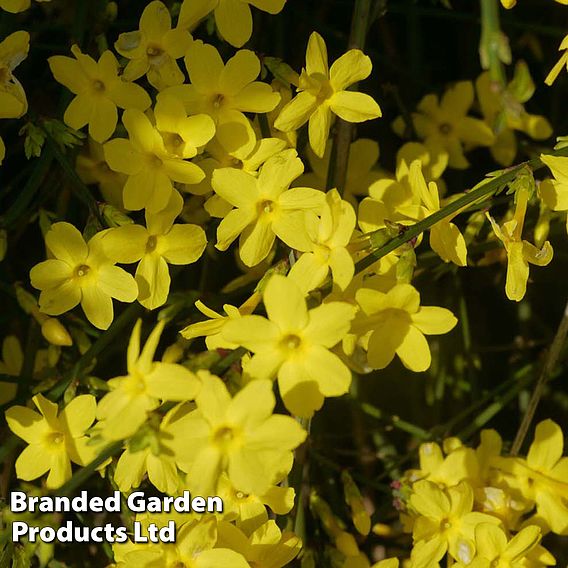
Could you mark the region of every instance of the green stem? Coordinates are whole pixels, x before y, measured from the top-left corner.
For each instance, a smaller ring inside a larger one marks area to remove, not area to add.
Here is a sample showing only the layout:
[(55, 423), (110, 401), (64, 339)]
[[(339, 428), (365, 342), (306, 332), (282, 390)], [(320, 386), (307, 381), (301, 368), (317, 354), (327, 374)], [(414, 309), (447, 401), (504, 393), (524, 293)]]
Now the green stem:
[[(530, 167), (534, 171), (545, 166), (538, 157), (507, 170), (476, 188), (469, 191), (459, 198), (415, 224), (410, 226), (399, 235), (385, 242), (383, 238), (384, 228), (367, 234), (371, 242), (371, 252), (355, 264), (356, 273), (360, 273), (385, 256), (416, 237), (437, 223), (448, 217), (456, 214), (470, 205), (488, 197), (516, 179), (517, 175), (526, 167)], [(548, 154), (556, 156), (568, 156), (568, 148), (563, 148)]]
[(514, 382), (513, 387), (500, 396), (480, 413), (475, 416), (470, 425), (469, 425), (456, 436), (462, 440), (466, 440), (481, 429), (495, 416), (504, 409), (506, 405), (510, 403), (518, 394), (522, 390), (533, 380), (530, 374)]
[(123, 441), (120, 440), (107, 445), (103, 451), (91, 462), (86, 466), (77, 471), (62, 487), (56, 490), (57, 495), (65, 496), (70, 494), (82, 485), (96, 470), (96, 469), (108, 459), (118, 454), (123, 447)]
[(32, 200), (48, 172), (53, 158), (53, 153), (49, 149), (43, 152), (24, 187), (23, 187), (16, 200), (3, 216), (0, 219), (0, 228), (8, 228), (15, 224), (24, 213)]
[(510, 54), (507, 39), (502, 32), (500, 28), (499, 15), (499, 5), (498, 0), (481, 0), (481, 23), (482, 31), (480, 45), (479, 49), (482, 69), (489, 69), (491, 80), (502, 88), (505, 88), (505, 75), (503, 62), (510, 63)]
[(373, 418), (382, 422), (386, 422), (391, 426), (412, 435), (421, 440), (429, 440), (432, 436), (430, 432), (416, 425), (401, 419), (398, 416), (389, 414), (378, 408), (368, 403), (358, 401), (357, 399), (352, 399), (361, 409), (364, 413)]
[[(332, 148), (332, 154), (335, 154), (335, 160), (330, 160), (330, 166), (326, 187), (329, 189), (336, 187), (340, 194), (343, 195), (346, 183), (350, 148), (353, 135), (353, 124), (337, 118), (336, 130)], [(349, 43), (349, 49), (364, 49), (368, 30), (371, 13), (371, 0), (355, 0), (351, 28)], [(357, 90), (357, 86), (353, 85), (353, 90)], [(331, 167), (332, 161), (336, 163)]]
[(212, 366), (210, 370), (211, 373), (217, 375), (221, 375), (225, 372), (235, 363), (241, 359), (247, 350), (243, 347), (239, 347), (229, 353)]
[(49, 148), (71, 182), (76, 195), (89, 209), (91, 213), (103, 228), (105, 226), (105, 222), (99, 208), (96, 200), (89, 189), (80, 178), (76, 171), (60, 148), (58, 144), (46, 129), (41, 126), (46, 138), (47, 147)]
[(117, 318), (113, 322), (107, 331), (99, 337), (95, 343), (81, 356), (71, 371), (67, 373), (61, 381), (47, 393), (46, 397), (54, 401), (59, 400), (67, 388), (73, 381), (78, 379), (81, 373), (91, 362), (95, 358), (118, 338), (128, 324), (142, 313), (143, 309), (141, 305), (135, 303), (130, 306)]

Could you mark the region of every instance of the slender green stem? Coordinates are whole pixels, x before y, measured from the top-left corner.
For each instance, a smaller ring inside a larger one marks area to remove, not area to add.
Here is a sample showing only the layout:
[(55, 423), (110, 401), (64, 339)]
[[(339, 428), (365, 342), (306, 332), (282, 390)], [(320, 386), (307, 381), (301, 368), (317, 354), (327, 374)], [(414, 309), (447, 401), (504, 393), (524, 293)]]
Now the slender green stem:
[(357, 399), (352, 399), (361, 409), (364, 413), (373, 418), (382, 422), (386, 422), (393, 427), (412, 435), (421, 440), (427, 440), (431, 439), (431, 433), (421, 427), (404, 420), (395, 415), (392, 415), (368, 403), (358, 401)]
[(489, 421), (506, 407), (518, 394), (522, 390), (532, 381), (532, 377), (529, 375), (519, 380), (514, 381), (512, 388), (500, 396), (480, 413), (476, 415), (468, 426), (457, 435), (460, 439), (465, 440), (469, 438), (484, 427)]
[(510, 452), (513, 456), (517, 455), (524, 441), (549, 378), (555, 369), (561, 357), (568, 333), (568, 303), (567, 303), (560, 323), (547, 355), (543, 366), (519, 428), (514, 441)]
[(51, 135), (46, 129), (42, 127), (43, 132), (45, 133), (47, 146), (51, 151), (56, 159), (71, 182), (76, 195), (89, 209), (91, 213), (103, 228), (106, 224), (99, 208), (96, 200), (89, 189), (81, 179), (74, 168)]
[(508, 41), (500, 29), (499, 14), (499, 4), (498, 0), (481, 0), (481, 23), (482, 31), (480, 45), (479, 49), (482, 68), (489, 70), (491, 80), (501, 88), (505, 88), (505, 75), (503, 62), (510, 63), (510, 53), (508, 47)]
[[(415, 224), (410, 226), (399, 235), (385, 242), (383, 238), (384, 230), (380, 229), (367, 235), (371, 242), (371, 251), (368, 255), (356, 263), (356, 273), (360, 273), (385, 256), (416, 237), (440, 221), (456, 214), (463, 209), (492, 195), (516, 179), (517, 175), (527, 167), (537, 170), (545, 166), (538, 157), (508, 169), (477, 187), (467, 192), (459, 198)], [(561, 156), (568, 156), (568, 147), (550, 153), (550, 155)]]
[(295, 451), (295, 457), (293, 469), (290, 475), (290, 485), (296, 490), (296, 503), (292, 515), (294, 533), (301, 538), (304, 543), (306, 542), (305, 512), (308, 505), (310, 488), (309, 485), (309, 461), (308, 457), (309, 447), (309, 438), (311, 427), (311, 418), (297, 418), (298, 421), (308, 434), (306, 441)]
[[(337, 118), (336, 130), (331, 153), (335, 155), (334, 165), (333, 169), (330, 167), (327, 183), (327, 189), (336, 187), (340, 194), (344, 194), (347, 177), (347, 173), (351, 141), (353, 136), (353, 124)], [(351, 28), (349, 43), (349, 49), (364, 49), (371, 15), (371, 0), (355, 0)], [(356, 89), (356, 84), (352, 89)], [(331, 166), (332, 160), (329, 161)]]
[(24, 213), (28, 207), (43, 181), (48, 172), (53, 160), (53, 154), (51, 150), (47, 149), (42, 154), (23, 188), (20, 192), (17, 199), (0, 219), (0, 228), (8, 228), (15, 224)]
[(246, 348), (240, 347), (229, 353), (212, 366), (210, 370), (213, 374), (217, 375), (221, 375), (225, 372), (235, 363), (241, 359), (246, 352)]
[(123, 440), (112, 443), (106, 446), (104, 450), (91, 462), (86, 466), (77, 471), (62, 487), (56, 490), (57, 494), (60, 495), (65, 496), (70, 494), (82, 485), (96, 470), (100, 466), (108, 459), (118, 454), (123, 447)]
[(111, 345), (129, 323), (137, 317), (141, 315), (143, 308), (137, 302), (130, 306), (117, 318), (113, 322), (107, 331), (99, 337), (95, 343), (81, 356), (71, 371), (67, 373), (61, 381), (47, 393), (47, 397), (55, 401), (61, 398), (68, 386), (75, 380), (80, 379), (81, 372), (102, 352)]

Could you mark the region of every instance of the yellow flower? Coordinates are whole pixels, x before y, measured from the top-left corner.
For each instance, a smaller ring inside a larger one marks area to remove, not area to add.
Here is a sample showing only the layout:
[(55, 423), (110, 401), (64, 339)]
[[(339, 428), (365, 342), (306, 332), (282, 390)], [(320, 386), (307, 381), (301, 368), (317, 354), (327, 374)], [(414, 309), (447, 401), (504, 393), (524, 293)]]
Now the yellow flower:
[(136, 544), (121, 556), (121, 560), (118, 565), (121, 568), (153, 568), (158, 566), (175, 568), (179, 567), (204, 568), (250, 568), (248, 564), (242, 555), (228, 548), (214, 548), (217, 541), (217, 522), (213, 515), (205, 518), (184, 523), (177, 531), (175, 544)]
[(167, 7), (161, 1), (155, 0), (147, 5), (142, 14), (139, 25), (139, 30), (120, 34), (114, 46), (118, 53), (130, 60), (123, 72), (124, 80), (133, 81), (146, 74), (149, 83), (159, 90), (184, 82), (184, 76), (175, 60), (183, 57), (192, 41), (191, 35), (185, 30), (180, 28), (171, 29), (171, 17)]
[(199, 114), (188, 117), (181, 101), (171, 95), (160, 97), (154, 108), (154, 114), (157, 128), (161, 135), (166, 149), (171, 154), (186, 159), (195, 157), (201, 147), (211, 140), (215, 134), (215, 125), (211, 117), (206, 114)]
[(207, 245), (206, 234), (200, 226), (189, 224), (174, 224), (174, 221), (182, 211), (183, 203), (178, 193), (172, 193), (173, 198), (165, 209), (157, 213), (146, 212), (146, 227), (139, 225), (128, 225), (108, 230), (101, 240), (107, 256), (121, 263), (139, 262), (135, 276), (139, 291), (138, 300), (145, 308), (152, 310), (164, 304), (168, 297), (171, 282), (168, 265), (185, 265), (197, 262)]
[(54, 257), (40, 263), (32, 268), (30, 275), (32, 285), (41, 291), (39, 302), (40, 310), (49, 315), (59, 315), (72, 309), (80, 303), (82, 308), (90, 322), (100, 329), (107, 329), (113, 320), (113, 309), (112, 298), (125, 302), (133, 302), (138, 294), (138, 288), (132, 276), (120, 268), (103, 253), (100, 237), (105, 233), (98, 233), (87, 244), (81, 234), (72, 224), (61, 222), (52, 225), (45, 238), (47, 246)]
[[(230, 167), (244, 171), (256, 177), (259, 169), (268, 159), (283, 151), (286, 147), (286, 142), (277, 138), (265, 138), (258, 141), (250, 154), (247, 146), (244, 153), (239, 151), (228, 154), (216, 139), (205, 148), (210, 157), (199, 161), (199, 166), (205, 169), (206, 178), (197, 189), (203, 193), (208, 193), (213, 191), (211, 180), (214, 171), (219, 168)], [(213, 217), (223, 218), (230, 212), (233, 206), (219, 195), (213, 193), (207, 200), (204, 205), (205, 210)], [(198, 193), (191, 188), (187, 189), (192, 192)]]
[(186, 28), (193, 28), (212, 11), (214, 11), (215, 22), (220, 35), (229, 43), (235, 47), (242, 47), (250, 38), (252, 34), (253, 22), (250, 5), (271, 14), (278, 14), (283, 8), (287, 0), (184, 0), (181, 7), (178, 26)]
[[(251, 174), (256, 175), (259, 169), (268, 159), (286, 148), (286, 142), (276, 138), (264, 138), (256, 141), (252, 151), (246, 146), (229, 153), (222, 145), (216, 137), (205, 147), (204, 156), (196, 162), (206, 172), (206, 178), (197, 186), (187, 187), (187, 191), (197, 195), (205, 195), (212, 192), (211, 179), (213, 173), (217, 168), (228, 167), (240, 169)], [(223, 217), (232, 208), (227, 202), (214, 194), (205, 204), (205, 208), (212, 216)]]
[(317, 190), (306, 188), (298, 188), (288, 189), (290, 183), (302, 173), (303, 165), (295, 150), (289, 149), (274, 156), (265, 162), (258, 177), (234, 168), (222, 168), (215, 170), (212, 179), (212, 185), (217, 195), (236, 207), (227, 214), (218, 227), (216, 248), (224, 252), (239, 235), (239, 254), (244, 264), (250, 267), (259, 263), (268, 256), (277, 236), (287, 245), (297, 250), (304, 251), (310, 250), (311, 246), (306, 225), (306, 213), (314, 213), (319, 211), (325, 199), (324, 194)]
[(297, 129), (309, 121), (308, 131), (310, 145), (316, 156), (323, 157), (325, 150), (333, 115), (337, 115), (345, 121), (358, 123), (383, 116), (380, 107), (369, 95), (347, 90), (348, 87), (368, 77), (373, 69), (370, 58), (357, 49), (352, 49), (342, 56), (329, 68), (326, 45), (323, 39), (317, 32), (313, 32), (309, 39), (306, 55), (306, 66), (303, 70), (299, 80), (298, 93), (281, 111), (274, 125), (277, 129), (287, 132)]
[(281, 568), (289, 564), (300, 552), (302, 545), (300, 538), (290, 531), (281, 532), (274, 520), (270, 520), (257, 528), (249, 535), (237, 527), (225, 521), (220, 522), (218, 526), (218, 546), (224, 546), (242, 554), (250, 565), (256, 568)]
[[(343, 193), (343, 198), (355, 206), (357, 202), (355, 196), (367, 196), (370, 186), (381, 177), (381, 173), (374, 168), (379, 158), (379, 144), (373, 140), (360, 137), (350, 145), (345, 187)], [(307, 154), (312, 171), (300, 177), (298, 181), (302, 185), (322, 190), (326, 189), (327, 176), (331, 154), (331, 144), (328, 143), (323, 158), (316, 156), (312, 150), (308, 147)]]
[(529, 263), (538, 266), (546, 266), (551, 262), (553, 255), (553, 248), (547, 240), (540, 250), (532, 244), (522, 238), (523, 227), (529, 196), (528, 191), (522, 190), (516, 194), (516, 207), (513, 219), (504, 223), (501, 227), (487, 214), (495, 234), (504, 245), (507, 255), (506, 295), (510, 300), (519, 301), (525, 296), (529, 274)]
[(84, 466), (95, 457), (92, 447), (87, 445), (88, 440), (84, 434), (94, 421), (96, 408), (95, 396), (89, 395), (76, 396), (60, 413), (56, 404), (39, 394), (32, 399), (40, 414), (26, 407), (16, 406), (9, 408), (6, 412), (6, 419), (9, 427), (15, 434), (26, 441), (28, 445), (19, 456), (16, 462), (16, 473), (18, 478), (29, 481), (40, 477), (49, 471), (46, 484), (49, 489), (57, 489), (71, 477), (71, 462)]
[(132, 440), (117, 462), (114, 478), (118, 488), (123, 492), (128, 492), (132, 488), (138, 488), (144, 477), (148, 475), (148, 481), (160, 491), (171, 495), (177, 494), (181, 479), (176, 464), (176, 457), (171, 445), (172, 440), (171, 425), (178, 418), (184, 415), (183, 405), (177, 405), (166, 414), (157, 429), (149, 428), (143, 434), (143, 448), (139, 440)]
[(196, 376), (183, 366), (171, 363), (154, 362), (153, 358), (164, 326), (164, 320), (157, 324), (150, 335), (141, 353), (140, 352), (141, 319), (134, 327), (129, 343), (127, 354), (127, 375), (114, 378), (107, 382), (111, 390), (100, 401), (97, 412), (97, 419), (103, 421), (101, 433), (107, 440), (119, 440), (133, 435), (144, 422), (148, 412), (158, 407), (161, 400), (174, 401), (192, 400), (199, 390), (200, 385)]
[(476, 555), (472, 562), (467, 565), (473, 568), (523, 568), (527, 566), (526, 561), (528, 555), (538, 544), (541, 538), (541, 529), (533, 524), (525, 527), (509, 540), (505, 532), (500, 527), (490, 523), (482, 522), (475, 527), (475, 541)]
[(460, 542), (464, 540), (473, 540), (475, 527), (481, 523), (500, 524), (499, 519), (486, 514), (472, 511), (474, 503), (474, 497), (472, 487), (466, 482), (462, 482), (458, 485), (443, 491), (436, 484), (426, 480), (420, 480), (413, 484), (410, 499), (411, 508), (417, 517), (414, 524), (413, 533), (414, 547), (412, 553), (413, 566), (427, 567), (436, 565), (448, 550), (454, 558), (459, 558), (458, 553)]
[(546, 179), (541, 182), (538, 187), (539, 196), (549, 208), (555, 211), (568, 211), (568, 158), (566, 157), (547, 155), (540, 155), (541, 160), (550, 170), (555, 179)]
[(561, 56), (558, 61), (551, 70), (545, 79), (545, 83), (550, 86), (554, 83), (561, 71), (564, 67), (568, 67), (568, 35), (566, 35), (562, 41), (558, 49), (564, 52)]
[(308, 228), (308, 232), (313, 243), (313, 250), (303, 253), (292, 267), (288, 275), (306, 293), (322, 284), (331, 269), (334, 283), (342, 290), (346, 288), (353, 278), (355, 268), (353, 260), (347, 248), (353, 234), (356, 222), (356, 215), (351, 204), (341, 198), (338, 192), (334, 189), (326, 193), (326, 201), (322, 211), (321, 219), (311, 218), (314, 222)]
[(430, 442), (420, 445), (419, 452), (419, 470), (410, 470), (407, 474), (410, 480), (421, 479), (426, 479), (435, 483), (441, 488), (454, 486), (467, 479), (471, 484), (479, 478), (479, 465), (475, 451), (460, 444), (455, 447), (447, 448), (448, 444), (443, 444), (447, 450), (445, 457), (438, 443)]
[(158, 97), (172, 95), (182, 101), (187, 112), (192, 115), (201, 113), (208, 114), (215, 122), (217, 128), (216, 137), (228, 153), (240, 150), (245, 153), (249, 153), (253, 150), (256, 140), (251, 124), (243, 112), (266, 113), (275, 108), (280, 100), (280, 95), (274, 92), (269, 85), (256, 80), (261, 70), (260, 60), (251, 50), (239, 50), (225, 65), (216, 47), (197, 40), (191, 44), (184, 61), (192, 84), (174, 86), (162, 91)]
[[(447, 217), (432, 226), (430, 230), (430, 247), (446, 262), (450, 261), (459, 266), (466, 266), (467, 250), (465, 240), (458, 227), (451, 222), (451, 217)], [(410, 165), (409, 182), (412, 192), (419, 198), (421, 205), (420, 219), (430, 215), (440, 210), (440, 200), (438, 186), (431, 180), (427, 185), (423, 174), (420, 160), (416, 160)]]
[(210, 320), (200, 321), (189, 325), (179, 332), (184, 338), (189, 339), (205, 336), (205, 342), (208, 350), (213, 350), (221, 348), (228, 349), (235, 349), (239, 346), (223, 339), (221, 332), (225, 324), (232, 319), (235, 319), (253, 312), (257, 305), (260, 299), (260, 295), (256, 292), (251, 298), (246, 301), (239, 307), (228, 304), (223, 304), (223, 310), (226, 315), (223, 315), (207, 307), (204, 303), (199, 300), (195, 302), (195, 307)]
[(129, 210), (139, 210), (145, 208), (152, 213), (163, 210), (171, 200), (174, 191), (173, 182), (186, 183), (199, 183), (204, 177), (203, 171), (197, 166), (168, 151), (161, 134), (152, 124), (147, 116), (139, 110), (126, 110), (123, 116), (123, 123), (129, 135), (129, 139), (118, 138), (111, 140), (104, 145), (104, 156), (111, 169), (129, 176), (124, 187), (123, 199), (125, 208)]
[(365, 335), (365, 341), (368, 354), (368, 363), (372, 368), (381, 369), (389, 365), (396, 354), (406, 368), (416, 372), (425, 371), (431, 366), (431, 356), (429, 346), (424, 335), (434, 335), (447, 333), (457, 325), (457, 318), (446, 308), (420, 306), (420, 296), (417, 290), (409, 284), (397, 284), (386, 293), (368, 288), (360, 288), (356, 293), (356, 299), (362, 311), (353, 324), (353, 330), (358, 335)]
[(414, 142), (408, 142), (397, 151), (397, 163), (395, 175), (382, 176), (369, 187), (369, 196), (360, 203), (359, 208), (358, 222), (361, 230), (366, 233), (387, 227), (387, 223), (411, 224), (420, 218), (420, 196), (413, 190), (410, 182), (409, 169), (410, 164), (416, 160), (420, 160), (423, 175), (427, 181), (435, 181), (439, 184), (444, 183), (440, 178), (448, 165), (448, 155), (443, 148), (431, 144), (425, 145)]
[[(500, 92), (495, 90), (489, 72), (482, 73), (476, 80), (476, 89), (482, 113), (486, 121), (494, 130), (496, 134), (496, 139), (490, 150), (495, 160), (503, 166), (511, 166), (517, 154), (517, 144), (514, 129), (523, 132), (536, 140), (543, 140), (549, 138), (552, 133), (552, 128), (546, 117), (539, 115), (530, 115), (524, 108), (522, 104), (528, 101), (534, 92), (534, 85), (525, 64), (518, 63), (515, 70), (515, 78)], [(522, 88), (518, 86), (523, 81)]]
[[(0, 43), (0, 118), (19, 118), (27, 112), (28, 104), (24, 89), (18, 80), (13, 74), (14, 69), (27, 57), (29, 49), (29, 33), (25, 31), (18, 31), (11, 34)], [(2, 160), (3, 154), (0, 150), (0, 164)]]
[(103, 53), (98, 62), (89, 56), (82, 53), (78, 46), (74, 45), (71, 50), (76, 59), (64, 56), (52, 56), (48, 60), (52, 72), (56, 80), (76, 95), (65, 111), (64, 120), (67, 125), (77, 130), (88, 124), (90, 136), (96, 141), (101, 143), (108, 139), (115, 131), (118, 119), (117, 108), (145, 110), (152, 104), (150, 98), (143, 88), (133, 83), (125, 81), (118, 75), (119, 66), (115, 56), (108, 50)]
[(549, 419), (541, 422), (537, 425), (534, 439), (529, 449), (526, 460), (519, 458), (502, 458), (498, 463), (499, 467), (521, 481), (521, 489), (525, 497), (536, 504), (536, 519), (544, 524), (557, 534), (568, 535), (568, 457), (563, 457), (564, 437), (562, 430), (558, 424)]
[(232, 398), (223, 382), (219, 378), (204, 371), (200, 371), (202, 386), (196, 400), (197, 409), (172, 425), (174, 450), (179, 457), (179, 467), (188, 473), (187, 482), (192, 495), (216, 495), (220, 476), (224, 471), (235, 488), (246, 493), (264, 494), (270, 487), (281, 466), (282, 460), (290, 456), (293, 449), (304, 441), (306, 433), (294, 419), (288, 416), (273, 413), (276, 400), (272, 390), (272, 382), (265, 380), (251, 381)]
[(294, 506), (295, 492), (292, 487), (275, 485), (275, 483), (280, 483), (290, 472), (293, 462), (293, 456), (290, 454), (283, 459), (276, 476), (272, 481), (273, 483), (263, 495), (257, 495), (238, 490), (234, 487), (225, 473), (220, 476), (217, 488), (217, 494), (223, 499), (223, 520), (234, 521), (237, 527), (247, 534), (251, 534), (258, 526), (269, 520), (266, 507), (269, 507), (276, 515), (287, 515)]
[[(481, 146), (492, 146), (495, 141), (495, 136), (489, 127), (481, 120), (466, 115), (474, 101), (474, 89), (471, 81), (462, 81), (447, 89), (440, 102), (437, 95), (431, 94), (425, 96), (418, 105), (416, 113), (412, 113), (412, 118), (415, 129), (419, 137), (428, 143), (445, 148), (449, 155), (449, 167), (465, 170), (470, 164), (465, 157), (462, 144), (466, 144), (470, 147)], [(405, 128), (403, 117), (398, 117), (393, 124), (393, 129), (401, 137)]]
[(501, 3), (504, 8), (509, 9), (513, 8), (516, 5), (517, 1), (518, 0), (501, 0)]
[(308, 311), (303, 292), (291, 279), (278, 274), (270, 278), (265, 289), (263, 299), (268, 318), (256, 315), (251, 315), (230, 321), (223, 328), (222, 335), (225, 339), (243, 346), (255, 353), (243, 371), (255, 379), (272, 379), (277, 375), (280, 393), (287, 409), (294, 414), (305, 417), (310, 416), (323, 405), (324, 397), (341, 396), (348, 391), (351, 381), (351, 373), (345, 364), (330, 350), (345, 337), (357, 308), (345, 302), (330, 302)]

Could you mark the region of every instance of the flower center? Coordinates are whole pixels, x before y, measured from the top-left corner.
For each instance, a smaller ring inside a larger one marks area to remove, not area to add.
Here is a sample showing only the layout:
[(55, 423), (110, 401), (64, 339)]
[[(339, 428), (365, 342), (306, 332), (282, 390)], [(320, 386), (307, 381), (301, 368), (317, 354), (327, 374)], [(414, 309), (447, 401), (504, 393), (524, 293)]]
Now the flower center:
[(83, 264), (83, 265), (78, 266), (75, 271), (75, 275), (80, 278), (84, 277), (85, 276), (89, 273), (90, 269), (91, 268), (87, 265)]
[(163, 162), (157, 155), (153, 154), (149, 154), (148, 157), (148, 162), (151, 168), (152, 167), (158, 169), (162, 167), (163, 166)]
[(181, 560), (176, 560), (171, 564), (170, 563), (169, 568), (187, 568), (187, 567), (186, 563)]
[(446, 530), (450, 529), (452, 525), (448, 518), (441, 520), (440, 525), (441, 529), (445, 531)]
[(241, 169), (243, 168), (243, 164), (242, 160), (233, 157), (230, 161), (230, 167), (236, 168), (237, 169)]
[(146, 251), (147, 253), (151, 253), (156, 250), (157, 244), (157, 238), (155, 235), (151, 235), (148, 239), (146, 245)]
[(103, 81), (97, 79), (92, 81), (92, 86), (93, 90), (97, 93), (101, 93), (105, 91), (105, 85)]
[(146, 54), (150, 59), (154, 59), (158, 58), (163, 55), (164, 52), (162, 48), (158, 46), (154, 45), (149, 45), (146, 50)]
[(293, 351), (297, 350), (301, 346), (302, 340), (298, 335), (292, 334), (287, 334), (281, 341), (281, 346), (288, 350)]
[(213, 107), (217, 109), (220, 108), (224, 101), (225, 97), (223, 94), (219, 93), (220, 94), (215, 94), (212, 99), (212, 101)]
[(168, 151), (173, 154), (179, 154), (185, 144), (184, 140), (178, 133), (169, 132), (165, 133), (162, 133), (162, 137), (165, 146)]
[(230, 452), (232, 448), (234, 448), (238, 440), (238, 433), (233, 427), (229, 426), (222, 426), (213, 431), (213, 443), (218, 447), (221, 452), (226, 453)]
[(245, 499), (249, 496), (241, 491), (238, 491), (235, 496), (239, 500), (241, 500)]
[(453, 129), (451, 124), (447, 123), (443, 123), (439, 125), (439, 130), (441, 134), (445, 135), (449, 135), (452, 131)]
[(52, 432), (47, 435), (47, 443), (52, 446), (59, 446), (64, 443), (65, 439), (65, 437), (63, 433), (59, 432)]
[(275, 209), (275, 203), (271, 200), (264, 200), (260, 202), (259, 202), (257, 208), (258, 206), (258, 214), (260, 215), (273, 213)]

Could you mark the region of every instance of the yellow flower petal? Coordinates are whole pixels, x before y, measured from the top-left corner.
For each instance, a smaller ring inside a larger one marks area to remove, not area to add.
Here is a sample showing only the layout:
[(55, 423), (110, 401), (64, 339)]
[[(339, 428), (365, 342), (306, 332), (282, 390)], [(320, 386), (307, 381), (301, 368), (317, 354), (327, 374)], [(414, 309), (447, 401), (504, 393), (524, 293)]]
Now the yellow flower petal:
[(250, 38), (252, 34), (252, 15), (248, 4), (239, 0), (219, 0), (219, 4), (215, 10), (215, 21), (220, 35), (229, 43), (235, 47), (242, 47)]
[(342, 91), (353, 84), (365, 79), (372, 73), (372, 64), (370, 58), (364, 54), (360, 49), (352, 49), (343, 55), (332, 64), (330, 71), (330, 78), (331, 84), (335, 91)]
[(537, 425), (534, 438), (529, 450), (527, 457), (527, 463), (531, 468), (544, 473), (552, 469), (562, 456), (564, 442), (562, 430), (559, 425), (549, 419), (541, 422)]
[(401, 343), (397, 348), (396, 352), (405, 367), (415, 372), (419, 372), (427, 370), (430, 366), (431, 362), (431, 356), (428, 344), (424, 336), (420, 330), (414, 326), (410, 325)]
[(112, 322), (114, 313), (111, 297), (105, 293), (97, 286), (92, 284), (82, 288), (81, 306), (83, 309), (88, 320), (96, 327), (104, 330), (108, 328)]
[[(332, 115), (328, 106), (326, 105), (319, 105), (311, 115), (309, 119), (309, 123), (308, 132), (310, 145), (315, 154), (320, 157), (323, 157), (329, 135), (332, 119)], [(335, 113), (341, 115), (334, 109)]]
[(357, 123), (378, 118), (382, 116), (382, 112), (379, 106), (373, 98), (366, 94), (357, 92), (347, 91), (341, 91), (335, 93), (329, 101), (329, 105), (332, 111), (341, 118), (348, 122)]
[(276, 323), (284, 333), (305, 328), (309, 321), (308, 312), (304, 296), (296, 284), (289, 279), (281, 275), (276, 274), (269, 279), (264, 292), (263, 299), (266, 308), (267, 314), (271, 321)]
[(321, 74), (327, 77), (328, 75), (328, 61), (327, 50), (325, 42), (321, 35), (316, 32), (312, 32), (309, 39), (306, 54), (306, 72), (310, 75), (316, 73)]

